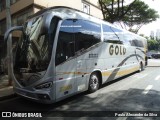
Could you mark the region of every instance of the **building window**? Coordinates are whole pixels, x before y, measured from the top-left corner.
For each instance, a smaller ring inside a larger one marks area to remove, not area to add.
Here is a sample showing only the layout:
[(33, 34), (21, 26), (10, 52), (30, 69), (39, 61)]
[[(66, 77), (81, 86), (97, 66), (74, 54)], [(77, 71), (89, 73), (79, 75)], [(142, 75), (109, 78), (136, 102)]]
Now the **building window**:
[(86, 4), (87, 3), (82, 3), (82, 11), (88, 14), (90, 14), (90, 5)]
[(6, 30), (6, 21), (2, 21), (0, 24), (1, 25), (0, 30), (0, 35), (4, 35), (4, 34)]
[(10, 0), (10, 3), (11, 5), (19, 1), (20, 0)]
[(12, 19), (12, 26), (16, 26), (17, 24), (17, 20), (14, 16)]
[(11, 5), (15, 3), (17, 1), (15, 0), (10, 0), (10, 3)]
[(1, 27), (0, 25), (0, 36), (2, 34)]
[[(5, 11), (6, 5), (6, 1), (4, 0), (0, 0), (0, 11), (1, 13), (4, 9)], [(20, 0), (10, 0), (10, 5), (11, 5), (19, 1)]]
[(17, 25), (22, 25), (32, 13), (32, 11), (28, 11), (30, 12), (27, 12), (17, 17), (17, 22), (14, 23), (17, 23)]
[(6, 5), (4, 0), (0, 0), (0, 12), (4, 10)]

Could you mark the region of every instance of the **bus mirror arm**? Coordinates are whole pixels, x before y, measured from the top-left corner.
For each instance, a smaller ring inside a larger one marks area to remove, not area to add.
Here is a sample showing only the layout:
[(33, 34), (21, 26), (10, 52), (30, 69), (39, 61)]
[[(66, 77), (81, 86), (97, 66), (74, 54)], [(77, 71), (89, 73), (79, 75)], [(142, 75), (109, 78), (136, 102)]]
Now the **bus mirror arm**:
[(5, 43), (8, 39), (8, 37), (10, 33), (16, 30), (18, 31), (22, 31), (23, 33), (23, 26), (15, 26), (17, 27), (13, 27), (9, 29), (5, 32), (4, 39)]
[(8, 70), (9, 74), (8, 72), (9, 78), (13, 75), (13, 66), (12, 55), (13, 57), (12, 52), (12, 39), (8, 39), (10, 35), (11, 32), (16, 31), (22, 31), (23, 33), (23, 27), (21, 26), (15, 26), (17, 27), (13, 27), (9, 29), (5, 32), (4, 38), (4, 42), (7, 43), (7, 57), (8, 61), (7, 59), (8, 65)]

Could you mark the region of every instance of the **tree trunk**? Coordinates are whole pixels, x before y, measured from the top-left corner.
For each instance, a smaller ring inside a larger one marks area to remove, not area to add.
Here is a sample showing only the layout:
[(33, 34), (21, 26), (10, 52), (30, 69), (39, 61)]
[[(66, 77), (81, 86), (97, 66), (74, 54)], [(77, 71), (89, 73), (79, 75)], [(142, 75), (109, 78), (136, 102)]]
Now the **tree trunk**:
[[(8, 85), (11, 86), (12, 84), (12, 76), (11, 78), (12, 69), (11, 64), (12, 66), (11, 62), (12, 64), (12, 55), (11, 57), (12, 53), (12, 37), (10, 34), (9, 37), (7, 41), (7, 57), (8, 71)], [(10, 0), (6, 0), (6, 25), (7, 31), (10, 27), (11, 29), (11, 20), (10, 5)]]

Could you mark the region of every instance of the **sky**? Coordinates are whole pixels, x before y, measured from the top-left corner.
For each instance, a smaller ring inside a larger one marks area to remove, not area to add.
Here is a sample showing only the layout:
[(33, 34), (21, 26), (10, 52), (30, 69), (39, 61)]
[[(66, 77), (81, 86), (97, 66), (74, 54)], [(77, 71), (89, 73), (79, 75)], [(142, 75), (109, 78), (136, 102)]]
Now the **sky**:
[[(160, 29), (160, 18), (158, 19), (157, 20), (152, 22), (152, 23), (147, 24), (143, 26), (142, 27), (139, 31), (138, 33), (140, 34), (144, 34), (146, 36), (150, 36), (151, 31), (154, 31), (154, 34), (156, 34), (156, 30), (159, 29)], [(147, 5), (148, 3), (149, 7), (155, 9), (157, 11), (158, 11), (159, 16), (160, 14), (160, 0), (141, 0), (144, 1)]]

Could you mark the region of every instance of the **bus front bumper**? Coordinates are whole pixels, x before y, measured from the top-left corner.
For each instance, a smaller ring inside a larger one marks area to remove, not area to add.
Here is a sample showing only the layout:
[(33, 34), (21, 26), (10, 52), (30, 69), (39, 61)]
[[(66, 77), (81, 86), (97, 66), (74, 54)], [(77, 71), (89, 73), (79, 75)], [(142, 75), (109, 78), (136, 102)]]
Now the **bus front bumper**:
[(50, 104), (55, 102), (52, 100), (51, 99), (49, 95), (50, 94), (44, 93), (41, 92), (41, 93), (33, 91), (31, 91), (24, 89), (14, 87), (14, 92), (19, 95), (30, 100), (31, 100), (41, 103)]

